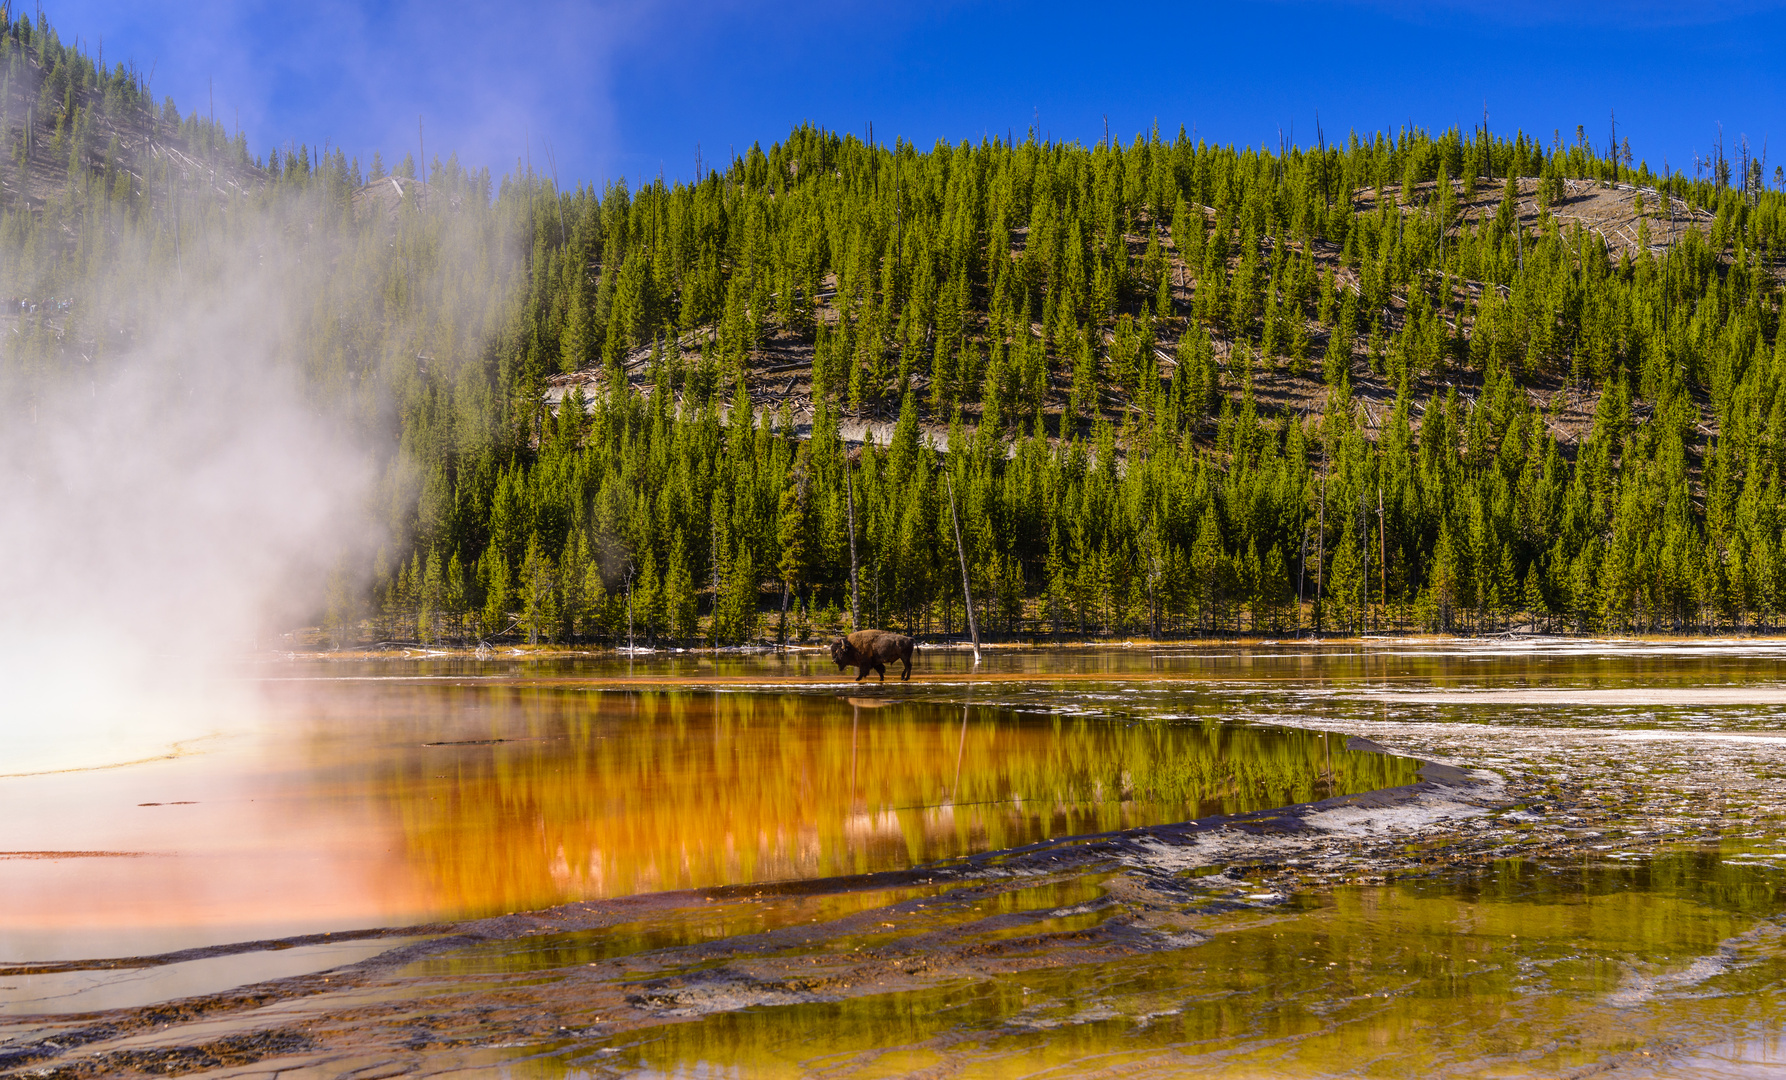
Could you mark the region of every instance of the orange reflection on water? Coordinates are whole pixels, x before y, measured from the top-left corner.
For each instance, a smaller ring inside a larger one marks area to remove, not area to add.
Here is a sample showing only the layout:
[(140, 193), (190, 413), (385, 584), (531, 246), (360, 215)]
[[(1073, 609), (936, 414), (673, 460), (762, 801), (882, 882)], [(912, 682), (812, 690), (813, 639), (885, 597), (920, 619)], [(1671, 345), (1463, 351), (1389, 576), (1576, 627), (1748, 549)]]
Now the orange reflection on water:
[(0, 780), (0, 960), (136, 955), (211, 943), (457, 918), (644, 892), (880, 871), (1045, 839), (1273, 806), (1412, 781), (1411, 761), (1341, 750), (1317, 733), (1192, 723), (1136, 723), (995, 709), (799, 694), (630, 690), (458, 680), (371, 680), (272, 682), (262, 714), (197, 753), (125, 768)]
[[(530, 909), (564, 901), (725, 884), (813, 878), (890, 869), (1045, 839), (1273, 806), (1413, 780), (1410, 762), (1334, 749), (1321, 734), (1198, 724), (1138, 724), (906, 702), (873, 711), (847, 699), (807, 695), (577, 691), (553, 686), (387, 686), (362, 724), (411, 737), (410, 752), (382, 755), (368, 785), (401, 829), (408, 859), (442, 912), (469, 913)], [(430, 705), (445, 692), (461, 706), (449, 712)]]

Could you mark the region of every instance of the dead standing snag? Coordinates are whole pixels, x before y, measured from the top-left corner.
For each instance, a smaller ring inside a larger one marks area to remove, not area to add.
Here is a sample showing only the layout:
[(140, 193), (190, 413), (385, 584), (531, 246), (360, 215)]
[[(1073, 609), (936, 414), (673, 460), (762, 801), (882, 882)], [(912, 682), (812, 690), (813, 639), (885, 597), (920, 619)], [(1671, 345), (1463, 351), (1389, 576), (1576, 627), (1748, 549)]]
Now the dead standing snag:
[(881, 630), (869, 629), (857, 631), (834, 642), (831, 647), (831, 655), (840, 670), (852, 665), (858, 668), (857, 681), (861, 681), (872, 667), (880, 676), (880, 681), (885, 682), (885, 666), (895, 660), (903, 661), (902, 681), (908, 680), (912, 669), (911, 658), (915, 643), (911, 637)]

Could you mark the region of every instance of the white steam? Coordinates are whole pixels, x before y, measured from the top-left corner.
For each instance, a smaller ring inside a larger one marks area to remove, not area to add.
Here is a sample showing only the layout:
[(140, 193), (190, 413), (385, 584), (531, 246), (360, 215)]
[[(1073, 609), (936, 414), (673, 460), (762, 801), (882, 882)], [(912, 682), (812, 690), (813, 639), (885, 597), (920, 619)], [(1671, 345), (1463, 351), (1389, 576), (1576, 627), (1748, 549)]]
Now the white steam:
[[(114, 763), (149, 757), (229, 725), (246, 705), (240, 678), (219, 677), (218, 662), (273, 643), (268, 630), (313, 612), (326, 568), (367, 541), (361, 512), (370, 478), (367, 460), (306, 395), (292, 361), (286, 317), (306, 291), (246, 254), (230, 259), (185, 303), (172, 282), (154, 289), (152, 332), (128, 351), (52, 379), (33, 403), (9, 402), (0, 417), (0, 762), (0, 775)], [(86, 324), (117, 335), (111, 312), (86, 311)]]

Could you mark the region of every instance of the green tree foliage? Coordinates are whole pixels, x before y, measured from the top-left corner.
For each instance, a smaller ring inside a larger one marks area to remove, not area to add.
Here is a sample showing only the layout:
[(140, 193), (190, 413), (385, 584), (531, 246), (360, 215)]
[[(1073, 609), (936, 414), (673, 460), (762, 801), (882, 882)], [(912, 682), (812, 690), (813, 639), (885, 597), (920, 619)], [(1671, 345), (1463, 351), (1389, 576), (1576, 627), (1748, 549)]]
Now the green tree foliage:
[[(132, 300), (150, 280), (203, 281), (212, 251), (258, 227), (303, 237), (306, 262), (329, 268), (297, 331), (308, 392), (382, 449), (375, 509), (387, 548), (372, 565), (339, 567), (317, 609), (335, 638), (614, 640), (644, 640), (733, 644), (850, 609), (851, 509), (864, 623), (954, 633), (966, 625), (941, 469), (951, 469), (983, 631), (1010, 634), (1210, 634), (1320, 629), (1681, 631), (1776, 625), (1786, 602), (1786, 354), (1779, 282), (1786, 195), (1618, 166), (1577, 143), (1412, 130), (1275, 153), (1155, 136), (1088, 147), (1035, 141), (885, 146), (807, 126), (688, 182), (561, 189), (525, 169), (498, 179), (448, 161), (373, 163), (370, 183), (338, 152), (288, 145), (255, 160), (240, 139), (207, 119), (152, 104), (137, 73), (102, 70), (39, 20), (1, 31), (0, 297), (13, 297), (0, 338), (0, 395), (15, 409), (79, 364), (96, 364), (153, 327), (159, 313)], [(1616, 176), (1643, 188), (1644, 244), (1623, 247), (1565, 217), (1570, 193)], [(146, 131), (183, 154), (132, 158)], [(24, 174), (64, 187), (20, 200)]]

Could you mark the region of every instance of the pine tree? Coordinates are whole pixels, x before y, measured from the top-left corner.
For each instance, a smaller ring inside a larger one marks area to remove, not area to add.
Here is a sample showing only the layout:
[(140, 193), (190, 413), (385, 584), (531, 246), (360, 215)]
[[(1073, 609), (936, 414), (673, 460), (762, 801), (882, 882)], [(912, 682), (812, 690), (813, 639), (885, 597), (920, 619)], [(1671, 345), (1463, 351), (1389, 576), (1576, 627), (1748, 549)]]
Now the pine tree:
[(665, 605), (664, 601), (663, 578), (659, 571), (654, 552), (647, 545), (640, 554), (632, 574), (630, 602), (632, 618), (636, 633), (655, 643), (664, 628)]
[(556, 566), (544, 550), (537, 533), (529, 538), (521, 572), (523, 608), (520, 623), (527, 631), (529, 644), (538, 644), (542, 638), (555, 639), (560, 631), (561, 623)]
[(664, 603), (668, 633), (676, 640), (686, 642), (694, 640), (698, 632), (698, 612), (695, 590), (686, 550), (679, 532), (672, 543), (664, 590)]
[(507, 632), (509, 628), (510, 576), (506, 561), (500, 548), (492, 547), (486, 551), (479, 564), (485, 598), (480, 620), (480, 637), (491, 638)]
[(1335, 551), (1328, 577), (1329, 593), (1336, 619), (1340, 624), (1355, 632), (1362, 628), (1363, 596), (1363, 565), (1358, 536), (1352, 518), (1349, 514), (1344, 522), (1338, 547)]
[(573, 372), (589, 368), (595, 363), (597, 356), (594, 315), (590, 309), (592, 303), (581, 265), (571, 270), (571, 281), (566, 290), (566, 309), (560, 349), (560, 371)]
[[(778, 626), (778, 639), (786, 641), (786, 620), (789, 598), (804, 584), (809, 568), (807, 493), (807, 449), (802, 447), (791, 476), (782, 489), (777, 522), (777, 539), (780, 552), (778, 570), (782, 586), (781, 622)], [(908, 395), (906, 399), (909, 408), (913, 399)]]
[(755, 634), (759, 588), (753, 557), (748, 547), (739, 540), (716, 618), (716, 637), (724, 643), (748, 642)]

